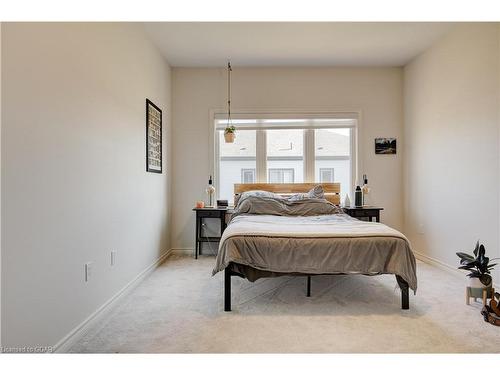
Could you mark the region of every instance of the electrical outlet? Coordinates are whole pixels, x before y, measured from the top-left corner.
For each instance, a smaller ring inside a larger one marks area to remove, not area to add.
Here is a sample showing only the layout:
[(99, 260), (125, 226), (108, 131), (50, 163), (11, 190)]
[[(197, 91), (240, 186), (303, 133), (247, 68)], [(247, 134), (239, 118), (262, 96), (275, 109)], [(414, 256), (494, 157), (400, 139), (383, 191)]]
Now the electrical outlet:
[(110, 262), (111, 266), (114, 266), (116, 262), (116, 251), (111, 251), (111, 253)]
[(90, 280), (92, 273), (92, 262), (87, 262), (84, 267), (85, 271), (85, 282), (88, 282)]

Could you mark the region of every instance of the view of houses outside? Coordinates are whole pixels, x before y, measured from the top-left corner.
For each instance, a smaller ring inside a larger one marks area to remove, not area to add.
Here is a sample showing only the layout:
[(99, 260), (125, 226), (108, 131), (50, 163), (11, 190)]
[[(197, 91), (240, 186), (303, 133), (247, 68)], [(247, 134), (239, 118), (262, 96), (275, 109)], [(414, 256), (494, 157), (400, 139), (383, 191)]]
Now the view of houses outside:
[(267, 182), (272, 183), (295, 183), (304, 182), (304, 130), (300, 129), (287, 129), (285, 130), (266, 130), (267, 156)]
[(251, 183), (256, 182), (256, 130), (237, 130), (234, 143), (225, 143), (223, 133), (223, 131), (218, 131), (219, 135), (219, 171), (218, 180), (219, 191), (218, 195), (219, 199), (226, 199), (230, 202), (233, 202), (234, 186), (235, 183)]
[[(256, 145), (257, 135), (256, 130), (237, 130), (235, 143), (225, 143), (222, 130), (219, 130), (219, 177), (219, 199), (227, 199), (229, 203), (233, 201), (233, 184), (238, 183), (250, 183), (257, 182), (256, 168), (257, 152)], [(350, 128), (336, 128), (332, 129), (314, 129), (315, 182), (339, 182), (341, 186), (341, 195), (342, 197), (351, 190), (351, 151)], [(304, 129), (276, 129), (266, 131), (266, 146), (267, 182), (274, 183), (295, 183), (304, 182)]]
[(350, 152), (351, 148), (351, 129), (347, 128), (338, 128), (334, 129), (315, 129), (315, 182), (339, 182), (341, 185), (341, 201), (343, 202), (345, 195), (349, 193), (352, 188), (351, 169), (351, 156)]

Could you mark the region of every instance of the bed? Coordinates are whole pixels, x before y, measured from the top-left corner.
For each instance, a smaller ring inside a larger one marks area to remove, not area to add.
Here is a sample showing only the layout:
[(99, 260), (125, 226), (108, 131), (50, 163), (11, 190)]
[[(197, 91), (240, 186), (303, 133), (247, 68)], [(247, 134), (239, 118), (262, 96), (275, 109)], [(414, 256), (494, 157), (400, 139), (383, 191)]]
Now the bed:
[[(311, 296), (311, 277), (315, 275), (338, 274), (358, 274), (367, 275), (394, 274), (401, 291), (401, 309), (409, 309), (409, 289), (417, 291), (416, 262), (409, 243), (405, 236), (396, 230), (380, 223), (360, 221), (345, 214), (339, 207), (339, 198), (340, 185), (336, 183), (303, 183), (301, 184), (235, 184), (235, 211), (221, 238), (213, 274), (224, 271), (224, 311), (231, 311), (231, 276), (237, 276), (245, 278), (252, 282), (263, 277), (274, 277), (288, 275), (306, 276), (306, 295)], [(320, 197), (308, 196), (318, 185), (324, 194)]]

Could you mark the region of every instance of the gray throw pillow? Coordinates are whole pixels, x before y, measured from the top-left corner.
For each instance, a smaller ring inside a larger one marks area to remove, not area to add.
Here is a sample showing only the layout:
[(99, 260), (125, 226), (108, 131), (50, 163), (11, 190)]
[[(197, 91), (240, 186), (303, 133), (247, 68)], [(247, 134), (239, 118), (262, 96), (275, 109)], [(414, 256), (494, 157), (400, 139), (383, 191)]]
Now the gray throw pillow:
[(239, 201), (243, 198), (254, 196), (264, 198), (285, 199), (278, 194), (271, 192), (259, 190), (254, 190), (250, 191), (247, 191), (240, 194), (235, 194), (234, 207), (238, 206)]
[(295, 194), (289, 197), (288, 200), (291, 201), (298, 201), (311, 198), (318, 199), (325, 199), (325, 197), (323, 189), (321, 185), (316, 185), (316, 186), (306, 193), (301, 193)]
[(307, 196), (310, 198), (323, 199), (325, 198), (324, 191), (321, 185), (317, 185), (307, 193)]

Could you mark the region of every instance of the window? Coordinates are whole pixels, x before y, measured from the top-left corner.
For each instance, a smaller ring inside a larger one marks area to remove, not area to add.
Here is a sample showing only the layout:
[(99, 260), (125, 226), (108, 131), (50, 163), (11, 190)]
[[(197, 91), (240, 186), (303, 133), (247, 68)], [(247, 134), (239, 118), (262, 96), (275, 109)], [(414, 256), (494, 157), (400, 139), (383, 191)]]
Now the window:
[(314, 150), (315, 172), (315, 180), (322, 182), (332, 182), (327, 180), (328, 170), (331, 170), (331, 181), (341, 183), (341, 195), (343, 196), (348, 193), (352, 196), (351, 188), (354, 184), (352, 177), (352, 160), (351, 156), (352, 144), (351, 140), (352, 129), (346, 128), (332, 128), (328, 129), (316, 129), (314, 132)]
[(231, 203), (233, 200), (234, 183), (249, 183), (256, 182), (255, 174), (256, 168), (256, 130), (242, 130), (237, 132), (234, 143), (225, 143), (223, 133), (223, 131), (219, 131), (218, 138), (219, 151), (218, 172), (215, 181), (219, 199), (228, 199)]
[(266, 165), (268, 172), (268, 177), (267, 182), (272, 183), (285, 183), (304, 182), (304, 129), (280, 129), (278, 130), (265, 130), (267, 147), (266, 155), (267, 159)]
[(292, 168), (269, 168), (268, 171), (268, 182), (271, 183), (294, 183), (294, 174), (295, 170)]
[(241, 183), (246, 183), (244, 184), (251, 183), (255, 183), (255, 169), (241, 169)]
[(319, 168), (320, 179), (318, 180), (321, 182), (334, 182), (334, 168)]
[(234, 183), (260, 183), (340, 182), (341, 186), (341, 199), (348, 193), (352, 196), (355, 178), (357, 119), (357, 114), (336, 115), (339, 117), (314, 117), (280, 118), (276, 115), (257, 116), (253, 117), (247, 115), (231, 120), (236, 129), (235, 143), (225, 143), (223, 135), (227, 121), (224, 114), (215, 116), (215, 155), (214, 174), (218, 198), (233, 202)]

